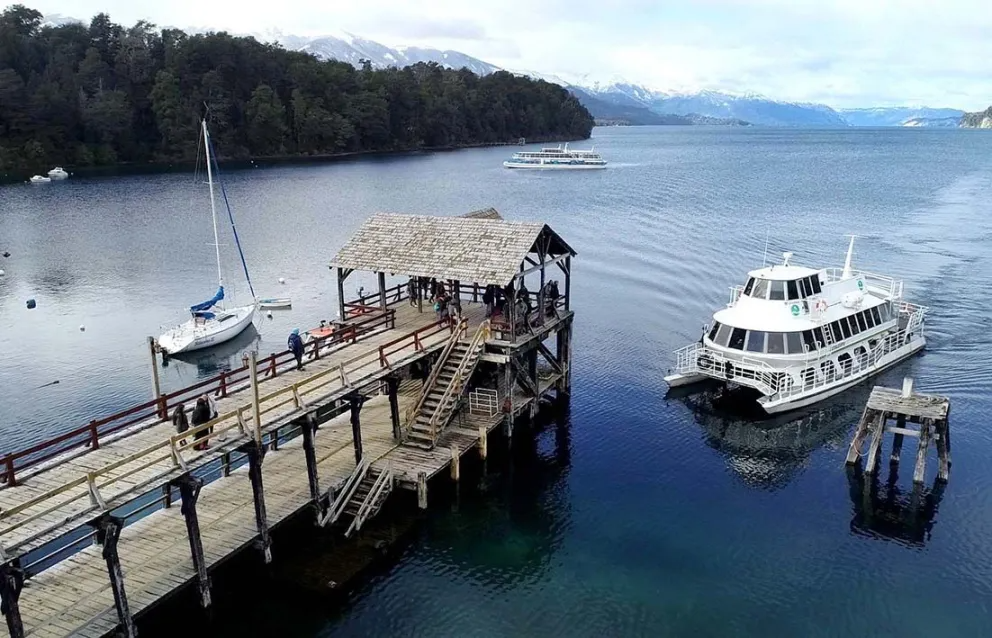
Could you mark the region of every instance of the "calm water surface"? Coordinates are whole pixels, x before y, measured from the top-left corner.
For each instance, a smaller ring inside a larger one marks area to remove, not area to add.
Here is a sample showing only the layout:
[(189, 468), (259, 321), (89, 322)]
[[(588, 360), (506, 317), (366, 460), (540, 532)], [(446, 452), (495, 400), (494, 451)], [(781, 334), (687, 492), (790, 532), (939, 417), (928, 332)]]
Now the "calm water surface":
[[(665, 127), (596, 129), (593, 142), (612, 163), (607, 171), (580, 174), (506, 171), (499, 165), (511, 148), (229, 172), (226, 181), (258, 294), (293, 297), (294, 310), (258, 322), (258, 330), (223, 352), (163, 369), (165, 384), (176, 388), (233, 363), (241, 349), (281, 350), (292, 327), (306, 328), (335, 313), (335, 284), (326, 264), (367, 215), (379, 211), (452, 215), (492, 205), (511, 219), (548, 221), (577, 251), (574, 286), (575, 325), (573, 391), (568, 422), (538, 437), (528, 458), (489, 472), (490, 489), (429, 513), (399, 557), (351, 594), (343, 606), (305, 604), (283, 591), (267, 606), (249, 604), (215, 620), (213, 631), (292, 636), (371, 635), (435, 636), (772, 635), (988, 635), (992, 574), (992, 438), (989, 433), (992, 339), (987, 302), (992, 270), (992, 138), (980, 131), (876, 130), (810, 131)], [(151, 372), (143, 338), (182, 318), (184, 306), (209, 296), (216, 285), (205, 191), (187, 174), (91, 179), (0, 189), (0, 265), (0, 449), (17, 448), (149, 396)], [(890, 385), (911, 374), (921, 388), (951, 396), (955, 468), (944, 493), (926, 493), (918, 516), (909, 515), (910, 462), (891, 487), (886, 467), (877, 496), (866, 504), (843, 464), (852, 425), (859, 418), (868, 389), (854, 389), (816, 410), (757, 425), (721, 414), (700, 397), (666, 398), (663, 380), (672, 350), (691, 340), (767, 250), (770, 260), (791, 249), (796, 264), (842, 266), (847, 233), (858, 234), (854, 265), (906, 279), (909, 299), (931, 307), (928, 351), (883, 376)], [(240, 283), (231, 259), (226, 271)]]

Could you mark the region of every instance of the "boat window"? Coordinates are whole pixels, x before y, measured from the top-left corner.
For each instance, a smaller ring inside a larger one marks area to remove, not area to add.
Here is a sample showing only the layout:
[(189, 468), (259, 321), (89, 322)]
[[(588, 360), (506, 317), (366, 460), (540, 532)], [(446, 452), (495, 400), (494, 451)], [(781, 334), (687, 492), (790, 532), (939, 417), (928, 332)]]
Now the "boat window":
[(718, 333), (715, 341), (718, 345), (722, 346), (726, 346), (731, 332), (731, 328), (725, 324), (721, 324), (720, 329)]
[(804, 352), (802, 345), (801, 336), (799, 332), (790, 332), (786, 334), (788, 350), (788, 354), (800, 354)]
[(874, 320), (872, 314), (869, 309), (862, 312), (863, 313), (866, 325), (867, 328), (871, 328), (875, 326)]
[(866, 324), (865, 317), (865, 312), (859, 312), (856, 316), (856, 320), (858, 324), (861, 332), (867, 330), (869, 326)]
[(857, 335), (861, 331), (857, 322), (854, 315), (847, 317), (847, 321), (851, 329), (852, 335)]
[(876, 325), (882, 324), (882, 320), (880, 316), (879, 307), (875, 307), (871, 308), (871, 313)]
[(751, 296), (756, 298), (763, 299), (767, 298), (768, 286), (768, 280), (757, 279), (754, 286), (752, 290)]
[(810, 277), (813, 294), (820, 294), (822, 290), (818, 274)]
[(767, 342), (767, 352), (770, 354), (786, 354), (785, 333), (769, 332)]
[(794, 300), (801, 299), (797, 283), (799, 283), (795, 280), (787, 281), (787, 300)]
[(711, 341), (714, 340), (717, 333), (721, 326), (720, 322), (714, 322), (713, 326), (708, 335), (708, 337)]
[(755, 282), (755, 278), (749, 278), (743, 290), (743, 295), (750, 296), (750, 294)]
[(821, 328), (815, 328), (812, 330), (814, 339), (819, 345), (821, 347), (826, 343)]
[(804, 385), (813, 385), (815, 381), (815, 372), (813, 368), (807, 368), (802, 371), (802, 377)]
[(765, 346), (765, 337), (766, 333), (762, 331), (749, 331), (748, 335), (747, 350), (751, 352), (764, 352)]
[(813, 336), (812, 331), (807, 330), (802, 332), (802, 336), (804, 344), (810, 351), (816, 350), (817, 346), (815, 340)]
[(833, 321), (827, 328), (831, 331), (832, 341), (835, 342), (839, 342), (844, 338), (838, 321)]
[(836, 369), (833, 361), (826, 361), (820, 364), (822, 373), (826, 381), (829, 382), (835, 378), (836, 374)]
[(785, 281), (772, 281), (770, 285), (770, 294), (769, 298), (772, 300), (785, 300)]
[(801, 298), (805, 298), (809, 296), (810, 291), (808, 285), (808, 280), (805, 278), (798, 280), (798, 282)]
[(843, 374), (850, 374), (853, 366), (853, 361), (851, 355), (848, 353), (842, 353), (838, 358), (838, 362), (840, 365)]
[(746, 333), (745, 329), (738, 328), (734, 328), (731, 334), (728, 345), (729, 347), (734, 349), (743, 350)]
[(847, 318), (843, 318), (839, 320), (839, 322), (844, 339), (850, 338), (852, 336), (849, 324), (846, 319)]

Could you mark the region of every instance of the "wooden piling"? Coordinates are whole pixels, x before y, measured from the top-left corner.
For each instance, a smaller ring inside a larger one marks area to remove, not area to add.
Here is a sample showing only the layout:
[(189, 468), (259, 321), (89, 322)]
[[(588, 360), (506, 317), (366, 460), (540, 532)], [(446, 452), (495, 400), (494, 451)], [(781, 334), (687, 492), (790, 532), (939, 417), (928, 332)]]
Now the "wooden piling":
[(931, 419), (922, 419), (916, 462), (913, 477), (913, 483), (923, 484), (925, 480), (926, 457), (933, 429)]
[(0, 610), (5, 618), (8, 631), (11, 638), (24, 638), (25, 632), (20, 612), (19, 599), (24, 583), (24, 573), (15, 561), (0, 565)]
[(893, 447), (890, 459), (890, 464), (896, 464), (900, 462), (901, 450), (903, 444), (906, 421), (905, 415), (899, 414), (897, 417), (897, 422), (896, 427), (891, 430), (894, 432), (893, 441)]
[(418, 507), (421, 509), (427, 509), (428, 505), (427, 496), (427, 474), (423, 471), (419, 471), (417, 477), (417, 485)]
[(121, 532), (124, 526), (124, 521), (117, 517), (105, 515), (96, 522), (97, 532), (96, 540), (102, 547), (102, 555), (106, 562), (109, 578), (117, 612), (119, 624), (117, 635), (127, 638), (137, 637), (137, 629), (129, 608), (124, 581), (124, 575), (120, 562), (118, 552), (118, 544)]
[(197, 576), (197, 582), (201, 605), (204, 609), (211, 605), (210, 583), (204, 554), (197, 513), (196, 504), (203, 484), (203, 480), (187, 474), (172, 482), (179, 488), (181, 500), (181, 511), (185, 519), (190, 547), (193, 566)]
[(481, 424), (479, 427), (479, 455), (481, 460), (486, 460), (488, 452), (488, 432), (485, 424)]
[(168, 407), (162, 399), (156, 353), (156, 346), (154, 337), (148, 336), (147, 339), (150, 354), (151, 364), (152, 399), (158, 402), (157, 413), (161, 420), (168, 420)]
[(402, 437), (400, 415), (398, 403), (398, 393), (399, 379), (393, 375), (386, 377), (387, 392), (389, 404), (391, 421), (393, 433), (393, 437), (396, 442), (400, 441)]
[(356, 462), (356, 464), (361, 463), (363, 456), (363, 446), (360, 419), (360, 412), (365, 398), (357, 392), (349, 395), (348, 399), (350, 406), (350, 414), (353, 436), (353, 440)]
[(301, 424), (303, 439), (303, 446), (307, 470), (311, 502), (313, 507), (318, 525), (323, 518), (325, 509), (322, 495), (320, 491), (315, 443), (316, 421), (312, 414), (308, 414)]
[(256, 444), (260, 446), (262, 442), (261, 425), (262, 420), (261, 415), (258, 374), (257, 365), (257, 354), (253, 351), (249, 353), (249, 370), (253, 411), (253, 415), (254, 437)]
[(266, 448), (259, 443), (250, 442), (243, 445), (243, 449), (248, 456), (249, 464), (249, 476), (252, 488), (256, 523), (256, 527), (259, 535), (258, 546), (263, 555), (263, 559), (266, 564), (270, 563), (272, 559), (271, 552), (271, 541), (264, 497), (264, 488), (261, 468)]
[(872, 475), (877, 469), (877, 463), (881, 450), (882, 438), (887, 417), (885, 412), (878, 411), (874, 411), (871, 428), (872, 428), (872, 438), (868, 449), (865, 472)]
[(457, 483), (460, 479), (460, 458), (459, 451), (457, 446), (450, 446), (451, 462), (450, 466), (451, 470), (451, 479)]

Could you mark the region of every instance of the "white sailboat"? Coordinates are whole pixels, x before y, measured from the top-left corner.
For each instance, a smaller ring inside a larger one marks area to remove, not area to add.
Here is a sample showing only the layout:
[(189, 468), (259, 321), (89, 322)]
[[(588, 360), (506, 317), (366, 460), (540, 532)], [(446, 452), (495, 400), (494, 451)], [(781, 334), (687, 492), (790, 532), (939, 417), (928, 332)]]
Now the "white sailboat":
[[(220, 249), (214, 191), (213, 170), (215, 164), (207, 125), (205, 119), (202, 123), (202, 130), (205, 146), (208, 179), (218, 277), (218, 289), (212, 299), (190, 306), (191, 319), (167, 331), (158, 338), (158, 345), (166, 354), (176, 354), (209, 347), (230, 340), (253, 323), (257, 302), (245, 306), (226, 308), (221, 304), (225, 297), (224, 283), (220, 255)], [(231, 227), (243, 266), (247, 282), (254, 298), (254, 294), (229, 205), (227, 205)], [(221, 189), (227, 204), (227, 198), (221, 183)]]

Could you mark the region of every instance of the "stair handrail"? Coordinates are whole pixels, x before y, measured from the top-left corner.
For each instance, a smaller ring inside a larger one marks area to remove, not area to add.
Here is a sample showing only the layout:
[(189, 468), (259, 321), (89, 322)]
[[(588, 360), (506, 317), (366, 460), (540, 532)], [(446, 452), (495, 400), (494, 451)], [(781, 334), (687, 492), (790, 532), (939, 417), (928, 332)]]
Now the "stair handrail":
[(393, 476), (390, 463), (387, 465), (386, 469), (382, 471), (376, 479), (355, 515), (349, 527), (345, 532), (345, 536), (349, 536), (354, 531), (358, 531), (367, 518), (371, 515), (371, 510), (385, 489), (387, 484), (392, 488)]
[(363, 458), (352, 473), (345, 482), (341, 491), (328, 509), (321, 521), (321, 526), (335, 522), (343, 512), (348, 503), (367, 473), (370, 466), (369, 462)]
[(424, 383), (421, 394), (416, 404), (406, 412), (405, 417), (407, 429), (411, 427), (423, 406), (447, 359), (454, 348), (460, 341), (463, 333), (467, 330), (468, 319), (463, 317), (460, 321), (457, 329), (453, 331), (426, 381)]
[(455, 394), (460, 393), (463, 386), (466, 369), (475, 352), (480, 349), (491, 334), (491, 323), (488, 319), (481, 323), (467, 349), (444, 393), (438, 403), (430, 420), (431, 436), (432, 440), (437, 441), (437, 426), (439, 418), (447, 403)]

